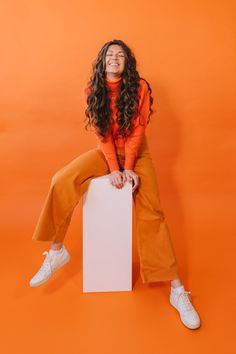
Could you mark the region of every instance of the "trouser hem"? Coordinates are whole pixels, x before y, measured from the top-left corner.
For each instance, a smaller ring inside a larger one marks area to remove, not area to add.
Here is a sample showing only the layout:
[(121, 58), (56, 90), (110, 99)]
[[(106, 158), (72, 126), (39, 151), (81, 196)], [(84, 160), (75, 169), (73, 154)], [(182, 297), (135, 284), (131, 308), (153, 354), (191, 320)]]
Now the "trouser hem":
[(143, 283), (149, 283), (163, 281), (168, 281), (180, 278), (179, 275), (179, 273), (175, 270), (173, 271), (160, 271), (152, 272), (152, 274), (146, 275), (145, 275), (141, 272), (140, 271), (141, 278)]

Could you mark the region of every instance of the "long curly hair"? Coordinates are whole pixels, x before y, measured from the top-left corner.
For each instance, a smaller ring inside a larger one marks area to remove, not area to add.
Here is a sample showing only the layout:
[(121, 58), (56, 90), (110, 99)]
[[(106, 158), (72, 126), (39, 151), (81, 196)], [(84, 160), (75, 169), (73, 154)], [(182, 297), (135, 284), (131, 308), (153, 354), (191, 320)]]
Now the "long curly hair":
[(87, 98), (87, 107), (85, 111), (85, 127), (87, 131), (88, 126), (93, 126), (104, 141), (107, 133), (110, 131), (112, 123), (110, 117), (111, 113), (110, 108), (110, 102), (108, 89), (105, 82), (106, 75), (105, 72), (105, 59), (107, 51), (110, 45), (115, 44), (120, 45), (124, 51), (125, 59), (124, 69), (121, 75), (122, 77), (116, 104), (116, 118), (118, 125), (118, 136), (123, 137), (127, 137), (132, 131), (134, 118), (139, 112), (139, 97), (138, 92), (140, 81), (140, 79), (144, 80), (147, 84), (150, 95), (150, 99), (148, 124), (153, 111), (151, 107), (153, 103), (153, 99), (151, 95), (152, 90), (147, 80), (140, 77), (138, 72), (136, 69), (136, 59), (130, 48), (121, 40), (115, 39), (105, 43), (99, 52), (97, 58), (92, 65), (92, 74), (89, 80), (88, 85), (90, 92)]

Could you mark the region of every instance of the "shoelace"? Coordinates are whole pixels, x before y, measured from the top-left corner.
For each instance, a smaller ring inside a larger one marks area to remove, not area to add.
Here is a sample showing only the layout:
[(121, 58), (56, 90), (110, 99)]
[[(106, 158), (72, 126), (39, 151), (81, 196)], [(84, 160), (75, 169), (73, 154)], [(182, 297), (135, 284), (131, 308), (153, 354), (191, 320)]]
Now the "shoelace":
[(177, 303), (179, 303), (180, 300), (183, 300), (180, 302), (180, 306), (184, 307), (185, 310), (189, 311), (193, 310), (193, 307), (189, 299), (188, 294), (191, 294), (191, 291), (185, 291), (185, 290), (179, 294), (178, 295)]
[(41, 254), (46, 255), (46, 257), (40, 269), (39, 270), (40, 274), (41, 273), (46, 270), (50, 270), (51, 273), (52, 271), (50, 260), (49, 253), (48, 251), (45, 251)]

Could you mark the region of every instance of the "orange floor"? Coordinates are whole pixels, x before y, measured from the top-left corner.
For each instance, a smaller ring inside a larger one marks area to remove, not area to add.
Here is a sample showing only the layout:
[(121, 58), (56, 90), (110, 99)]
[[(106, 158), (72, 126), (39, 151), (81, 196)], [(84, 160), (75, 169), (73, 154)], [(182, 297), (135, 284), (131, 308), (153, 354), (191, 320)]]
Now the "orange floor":
[[(178, 258), (181, 258), (180, 264), (186, 289), (192, 292), (191, 296), (192, 302), (198, 310), (202, 321), (201, 329), (193, 330), (186, 328), (181, 322), (176, 311), (169, 303), (169, 282), (164, 282), (147, 285), (142, 283), (139, 274), (139, 267), (134, 235), (133, 256), (134, 260), (133, 269), (133, 292), (91, 293), (82, 293), (81, 233), (80, 229), (81, 206), (79, 206), (72, 219), (65, 244), (71, 253), (72, 259), (65, 267), (61, 269), (45, 284), (37, 288), (29, 288), (28, 281), (39, 267), (44, 257), (41, 253), (48, 249), (49, 243), (31, 242), (32, 225), (12, 228), (5, 226), (4, 231), (4, 246), (1, 259), (2, 263), (1, 271), (2, 289), (1, 332), (1, 352), (5, 354), (36, 354), (40, 353), (51, 354), (95, 354), (112, 354), (197, 353), (233, 353), (233, 337), (235, 330), (235, 324), (233, 314), (233, 300), (235, 306), (235, 294), (232, 290), (233, 276), (233, 270), (229, 269), (226, 274), (220, 262), (204, 270), (199, 267), (191, 268), (188, 258), (180, 255), (181, 251), (177, 249)], [(203, 249), (201, 261), (206, 257)]]

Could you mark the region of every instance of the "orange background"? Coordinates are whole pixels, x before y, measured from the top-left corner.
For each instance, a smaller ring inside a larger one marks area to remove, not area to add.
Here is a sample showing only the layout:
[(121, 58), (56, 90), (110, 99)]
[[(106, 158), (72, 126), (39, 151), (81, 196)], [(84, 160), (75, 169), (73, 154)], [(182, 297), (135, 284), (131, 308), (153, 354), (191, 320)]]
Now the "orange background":
[[(2, 0), (0, 4), (1, 48), (0, 82), (1, 98), (0, 128), (1, 237), (2, 243), (1, 258), (2, 300), (1, 327), (3, 353), (107, 354), (200, 353), (219, 352), (232, 353), (232, 338), (235, 328), (232, 303), (235, 299), (235, 250), (235, 102), (235, 34), (236, 6), (234, 1), (186, 0), (111, 1), (105, 0), (76, 1), (30, 0), (12, 1)], [(71, 262), (42, 287), (31, 289), (27, 283), (43, 262), (42, 251), (49, 249), (49, 243), (32, 242), (31, 237), (53, 174), (78, 155), (95, 146), (95, 138), (83, 128), (84, 111), (83, 90), (91, 73), (92, 62), (103, 44), (112, 39), (122, 39), (131, 47), (136, 57), (140, 76), (147, 79), (153, 90), (155, 112), (147, 132), (156, 168), (162, 203), (172, 236), (185, 288), (191, 291), (191, 298), (201, 317), (202, 327), (194, 332), (183, 326), (175, 309), (169, 305), (169, 283), (142, 284), (139, 274), (136, 237), (134, 233), (134, 287), (132, 292), (82, 294), (81, 202), (75, 212), (65, 242), (72, 256)]]

